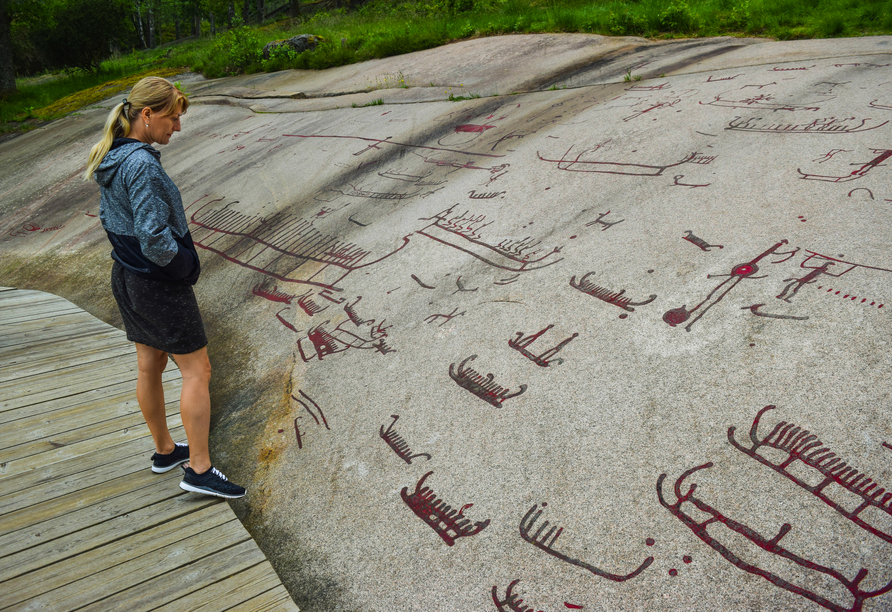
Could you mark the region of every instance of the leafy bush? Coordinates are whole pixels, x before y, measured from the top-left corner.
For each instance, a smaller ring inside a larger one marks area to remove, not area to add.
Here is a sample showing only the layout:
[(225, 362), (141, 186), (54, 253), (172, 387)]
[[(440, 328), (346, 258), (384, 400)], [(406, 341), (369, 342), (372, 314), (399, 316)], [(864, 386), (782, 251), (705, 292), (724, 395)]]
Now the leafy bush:
[(224, 72), (235, 74), (243, 72), (250, 66), (261, 62), (262, 54), (262, 45), (258, 36), (252, 28), (242, 24), (236, 24), (233, 28), (221, 36), (215, 45), (215, 49), (222, 54), (225, 65)]
[(635, 14), (628, 10), (617, 14), (609, 13), (609, 34), (620, 36), (643, 35), (647, 32), (647, 22), (643, 16)]
[(672, 0), (659, 15), (660, 24), (667, 30), (682, 33), (693, 33), (698, 27), (698, 22), (690, 7), (685, 0)]

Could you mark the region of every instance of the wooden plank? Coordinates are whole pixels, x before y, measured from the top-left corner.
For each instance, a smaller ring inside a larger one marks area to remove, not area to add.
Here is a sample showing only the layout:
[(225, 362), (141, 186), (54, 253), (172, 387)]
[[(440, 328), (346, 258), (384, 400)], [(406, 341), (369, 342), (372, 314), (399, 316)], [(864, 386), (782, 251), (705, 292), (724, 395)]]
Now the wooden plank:
[(155, 475), (151, 485), (125, 493), (64, 515), (48, 519), (0, 536), (0, 549), (4, 555), (11, 551), (21, 550), (57, 539), (73, 532), (100, 524), (112, 519), (173, 498), (188, 494), (177, 486), (182, 477), (182, 471), (173, 470), (167, 473)]
[[(115, 432), (116, 436), (108, 435), (101, 439), (89, 438), (76, 445), (56, 449), (9, 462), (4, 469), (10, 472), (3, 474), (3, 486), (4, 494), (22, 490), (24, 495), (29, 488), (108, 463), (112, 465), (116, 463), (118, 457), (129, 454), (134, 449), (146, 448), (148, 458), (154, 450), (154, 444), (148, 428), (139, 413), (131, 418), (131, 427), (120, 429)], [(168, 426), (172, 429), (183, 425), (178, 410), (168, 417)]]
[(42, 323), (55, 318), (77, 314), (84, 316), (96, 318), (75, 306), (70, 306), (69, 308), (63, 309), (55, 308), (51, 309), (47, 308), (38, 308), (24, 309), (20, 312), (16, 311), (15, 313), (0, 312), (0, 329), (6, 330), (22, 325), (39, 325)]
[[(35, 570), (75, 556), (97, 547), (158, 526), (176, 518), (192, 514), (197, 510), (212, 504), (222, 504), (221, 499), (209, 496), (189, 494), (177, 497), (133, 512), (128, 515), (117, 516), (106, 522), (74, 532), (51, 541), (19, 551), (0, 559), (0, 583)], [(228, 520), (228, 516), (219, 521)]]
[[(74, 610), (96, 602), (153, 578), (176, 575), (183, 567), (196, 562), (200, 565), (203, 558), (248, 541), (252, 543), (247, 533), (226, 505), (221, 503), (227, 512), (218, 514), (221, 521), (204, 518), (192, 521), (191, 532), (181, 529), (177, 539), (159, 547), (155, 541), (168, 535), (171, 529), (165, 525), (92, 551), (77, 558), (89, 573), (76, 580), (23, 602), (27, 609)], [(190, 513), (190, 518), (199, 513)]]
[(23, 326), (16, 326), (3, 330), (0, 334), (0, 351), (6, 351), (26, 344), (33, 345), (77, 336), (82, 337), (109, 330), (109, 325), (92, 317), (80, 317), (80, 322), (64, 321), (59, 322), (60, 317), (56, 317), (41, 320), (41, 324), (27, 327)]
[[(108, 365), (84, 372), (68, 373), (61, 371), (54, 377), (48, 374), (39, 384), (32, 386), (33, 392), (29, 395), (0, 401), (0, 423), (81, 404), (103, 397), (112, 396), (134, 395), (136, 391), (136, 360), (116, 358), (108, 361)], [(166, 398), (169, 385), (182, 379), (180, 371), (175, 368), (169, 368), (161, 374), (161, 383), (164, 387)], [(29, 377), (21, 382), (31, 385), (34, 381)], [(4, 393), (4, 388), (0, 385), (0, 394)]]
[[(12, 421), (7, 427), (0, 429), (0, 450), (16, 446), (26, 440), (36, 440), (53, 437), (61, 433), (88, 426), (99, 424), (105, 421), (140, 412), (134, 389), (130, 394), (106, 397), (56, 410), (41, 413)], [(167, 398), (168, 402), (178, 398)]]
[[(8, 532), (34, 522), (53, 516), (78, 509), (109, 496), (101, 492), (105, 485), (120, 494), (128, 490), (125, 480), (132, 479), (137, 489), (144, 476), (158, 476), (151, 471), (147, 460), (153, 450), (149, 449), (148, 455), (144, 451), (139, 454), (117, 460), (112, 466), (106, 466), (82, 472), (67, 478), (29, 488), (25, 494), (17, 492), (0, 496), (0, 533)], [(185, 436), (183, 428), (177, 428), (170, 433), (177, 440)], [(30, 518), (22, 518), (18, 513), (24, 510), (35, 515)], [(117, 477), (110, 478), (111, 473)]]
[(26, 348), (15, 354), (6, 354), (0, 349), (0, 359), (4, 363), (0, 370), (0, 383), (38, 374), (52, 372), (54, 362), (59, 370), (109, 357), (135, 352), (135, 347), (119, 332), (100, 333), (91, 335), (73, 336), (45, 345), (34, 345), (33, 351), (29, 353)]
[[(81, 363), (85, 363), (96, 359), (96, 353), (113, 346), (124, 346), (128, 344), (124, 333), (110, 328), (108, 331), (73, 333), (65, 337), (42, 342), (38, 342), (0, 350), (0, 358), (3, 364), (0, 371), (4, 376), (4, 380), (8, 380), (7, 374), (29, 370), (41, 365), (50, 365), (55, 361), (62, 368)], [(47, 367), (20, 374), (23, 376), (51, 370)], [(129, 343), (131, 350), (135, 352), (134, 344)]]
[(0, 309), (5, 309), (9, 307), (14, 307), (24, 303), (37, 304), (48, 302), (63, 302), (69, 304), (71, 303), (58, 296), (44, 292), (29, 290), (19, 290), (10, 294), (5, 293), (0, 296)]
[(230, 509), (224, 503), (213, 503), (195, 511), (177, 518), (144, 533), (152, 537), (141, 537), (143, 532), (131, 535), (7, 581), (0, 592), (0, 607), (11, 606), (72, 583), (95, 572), (98, 563), (108, 568), (174, 543), (203, 531), (233, 522), (237, 522)]
[(0, 337), (5, 338), (9, 335), (41, 329), (53, 329), (67, 325), (79, 325), (85, 322), (97, 320), (92, 315), (76, 308), (59, 313), (43, 314), (29, 312), (27, 317), (23, 316), (12, 320), (7, 317), (0, 319)]
[[(186, 609), (192, 612), (220, 612), (229, 610), (246, 602), (274, 590), (285, 590), (268, 560), (246, 570), (225, 578), (209, 586), (156, 609), (154, 612), (181, 612)], [(298, 610), (292, 601), (292, 607), (283, 606), (274, 609), (279, 610)]]
[[(94, 445), (112, 445), (141, 438), (145, 425), (140, 413), (107, 421), (96, 425), (72, 430), (50, 438), (31, 441), (0, 451), (0, 477), (11, 476), (22, 471), (40, 468), (46, 461), (53, 462), (58, 457), (67, 457), (59, 460), (75, 460), (77, 455)], [(181, 425), (179, 406), (178, 401), (172, 401), (165, 405), (168, 425), (172, 429)]]
[(299, 609), (293, 601), (284, 586), (280, 585), (279, 586), (240, 604), (227, 609), (227, 612), (276, 612), (287, 611), (299, 612)]
[(169, 603), (215, 583), (220, 577), (243, 571), (265, 560), (264, 556), (252, 539), (217, 553), (205, 558), (202, 562), (183, 567), (176, 572), (157, 577), (115, 594), (100, 601), (80, 609), (83, 612), (147, 612), (165, 604)]
[[(137, 376), (137, 364), (135, 352), (131, 350), (120, 355), (104, 358), (94, 362), (73, 366), (53, 372), (38, 374), (21, 379), (0, 383), (0, 394), (5, 398), (0, 401), (0, 413), (10, 410), (41, 403), (65, 401), (78, 402), (76, 396), (80, 394), (103, 394), (107, 388), (126, 383), (134, 390)], [(168, 367), (162, 376), (162, 380), (169, 380), (179, 372), (173, 363), (169, 362)]]

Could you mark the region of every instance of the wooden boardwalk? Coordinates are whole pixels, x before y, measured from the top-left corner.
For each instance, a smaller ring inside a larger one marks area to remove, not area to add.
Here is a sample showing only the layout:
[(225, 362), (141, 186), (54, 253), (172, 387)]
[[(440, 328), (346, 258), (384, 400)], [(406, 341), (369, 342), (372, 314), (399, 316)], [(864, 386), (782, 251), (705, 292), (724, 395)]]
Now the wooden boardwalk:
[[(151, 472), (149, 458), (155, 449), (135, 399), (136, 361), (134, 347), (119, 330), (105, 324), (62, 298), (41, 292), (0, 288), (0, 610), (165, 611), (298, 610), (267, 560), (224, 500), (184, 492), (177, 486), (182, 474), (179, 468), (162, 475)], [(186, 440), (178, 410), (181, 375), (172, 363), (164, 374), (169, 423), (175, 440)]]

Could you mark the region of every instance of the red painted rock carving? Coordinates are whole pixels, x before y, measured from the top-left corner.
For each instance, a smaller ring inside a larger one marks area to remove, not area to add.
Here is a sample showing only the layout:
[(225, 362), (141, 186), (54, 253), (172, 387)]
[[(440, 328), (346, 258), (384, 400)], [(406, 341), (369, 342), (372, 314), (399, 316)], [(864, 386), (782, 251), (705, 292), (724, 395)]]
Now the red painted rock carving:
[(564, 362), (563, 358), (551, 359), (568, 344), (580, 334), (576, 333), (573, 334), (554, 347), (545, 351), (538, 355), (534, 354), (527, 348), (546, 332), (554, 326), (550, 324), (539, 332), (526, 337), (523, 336), (523, 332), (517, 332), (515, 339), (508, 341), (508, 345), (536, 364), (541, 367), (548, 367), (553, 364), (558, 365)]
[(464, 516), (464, 512), (474, 504), (465, 504), (457, 511), (443, 501), (439, 500), (430, 488), (422, 486), (426, 480), (433, 472), (429, 471), (417, 482), (414, 493), (408, 494), (408, 488), (404, 487), (401, 491), (401, 496), (403, 500), (412, 511), (435, 531), (440, 538), (449, 546), (453, 546), (456, 540), (463, 537), (469, 537), (477, 534), (489, 525), (490, 520), (480, 521), (471, 524), (471, 520)]
[[(757, 433), (760, 420), (765, 412), (777, 407), (769, 404), (760, 410), (753, 421), (749, 435), (751, 446), (746, 446), (735, 439), (734, 435), (736, 428), (732, 426), (728, 430), (728, 439), (735, 448), (786, 477), (834, 509), (841, 515), (869, 533), (892, 544), (892, 529), (884, 530), (868, 523), (858, 515), (868, 508), (873, 507), (892, 518), (892, 492), (888, 492), (877, 483), (844, 462), (833, 452), (826, 448), (819, 439), (808, 431), (785, 421), (779, 422), (768, 435), (759, 440)], [(863, 500), (851, 512), (834, 500), (825, 491), (833, 482)], [(823, 477), (818, 484), (811, 486), (787, 469), (796, 461), (815, 470)], [(762, 445), (787, 453), (787, 458), (778, 464), (773, 462), (757, 452)]]
[(454, 362), (449, 367), (449, 376), (460, 386), (495, 407), (500, 408), (505, 400), (524, 394), (527, 388), (525, 384), (520, 385), (519, 391), (512, 393), (506, 388), (500, 386), (494, 382), (494, 376), (491, 372), (485, 377), (466, 365), (470, 361), (476, 360), (477, 355), (471, 355), (460, 363), (456, 369)]
[(823, 175), (806, 173), (797, 167), (801, 179), (838, 183), (849, 182), (863, 178), (868, 172), (881, 165), (892, 156), (892, 149), (870, 149), (876, 157), (867, 162), (861, 164), (860, 167), (847, 174), (839, 176)]
[(742, 131), (747, 132), (817, 134), (835, 134), (852, 133), (873, 130), (886, 125), (888, 121), (880, 123), (871, 123), (872, 119), (868, 118), (860, 120), (854, 117), (839, 119), (832, 117), (817, 119), (810, 122), (797, 124), (789, 123), (777, 123), (763, 122), (761, 117), (743, 118), (738, 116), (733, 119), (724, 130)]
[(622, 582), (635, 577), (647, 568), (653, 561), (654, 557), (648, 557), (632, 572), (623, 575), (613, 574), (600, 569), (592, 565), (571, 557), (555, 549), (555, 544), (563, 531), (562, 527), (553, 526), (548, 530), (549, 522), (545, 520), (534, 533), (533, 531), (535, 524), (543, 512), (535, 503), (521, 521), (519, 528), (521, 537), (526, 541), (543, 551), (563, 561), (586, 570), (597, 576), (616, 582)]
[(397, 455), (397, 456), (408, 464), (412, 464), (412, 459), (419, 457), (425, 457), (430, 461), (431, 455), (427, 453), (417, 453), (413, 454), (411, 449), (408, 444), (393, 428), (399, 417), (398, 415), (391, 415), (393, 421), (385, 431), (383, 424), (379, 429), (379, 435)]
[(463, 252), (494, 267), (514, 272), (521, 272), (541, 269), (562, 260), (551, 257), (561, 251), (561, 247), (556, 247), (548, 252), (535, 248), (541, 243), (529, 236), (519, 239), (504, 239), (496, 244), (488, 244), (482, 237), (480, 232), (493, 222), (487, 221), (485, 214), (475, 215), (469, 211), (459, 214), (454, 214), (454, 205), (430, 218), (422, 219), (433, 222), (416, 233)]
[[(892, 580), (882, 588), (872, 591), (863, 590), (858, 587), (869, 571), (862, 568), (853, 579), (848, 579), (840, 572), (832, 568), (818, 564), (794, 553), (780, 545), (781, 540), (791, 531), (792, 526), (786, 523), (781, 526), (777, 534), (770, 538), (766, 538), (748, 526), (730, 518), (695, 496), (696, 484), (691, 484), (685, 493), (681, 490), (685, 480), (697, 471), (712, 467), (712, 462), (686, 470), (674, 483), (675, 502), (670, 503), (664, 496), (663, 485), (667, 475), (661, 473), (656, 486), (659, 503), (683, 523), (701, 540), (715, 550), (731, 564), (746, 572), (763, 577), (774, 585), (810, 600), (834, 612), (860, 612), (866, 600), (892, 591)], [(846, 607), (828, 599), (806, 588), (793, 583), (770, 571), (745, 561), (709, 533), (707, 529), (712, 523), (718, 523), (744, 537), (760, 548), (793, 563), (801, 570), (809, 570), (834, 580), (849, 591), (853, 600), (850, 606)], [(684, 512), (681, 506), (686, 503), (692, 504), (698, 511), (696, 518)]]
[(634, 306), (640, 306), (648, 304), (654, 301), (658, 295), (652, 293), (646, 300), (639, 302), (632, 302), (631, 297), (625, 296), (625, 289), (615, 292), (595, 284), (587, 279), (596, 272), (590, 272), (582, 276), (577, 282), (575, 276), (571, 277), (569, 282), (570, 286), (582, 292), (606, 302), (614, 305), (628, 312), (635, 312)]
[(740, 282), (745, 279), (751, 279), (764, 278), (764, 276), (754, 276), (759, 269), (757, 263), (766, 257), (773, 255), (779, 256), (786, 255), (786, 257), (770, 263), (782, 263), (797, 253), (799, 249), (795, 247), (794, 251), (781, 252), (777, 250), (784, 245), (788, 244), (788, 240), (782, 240), (751, 260), (733, 267), (728, 275), (708, 275), (707, 279), (716, 276), (724, 276), (728, 277), (718, 285), (699, 303), (688, 311), (685, 305), (668, 311), (663, 316), (663, 321), (673, 327), (688, 321), (693, 313), (698, 313), (685, 328), (689, 333), (694, 324), (705, 315), (707, 311), (724, 298)]

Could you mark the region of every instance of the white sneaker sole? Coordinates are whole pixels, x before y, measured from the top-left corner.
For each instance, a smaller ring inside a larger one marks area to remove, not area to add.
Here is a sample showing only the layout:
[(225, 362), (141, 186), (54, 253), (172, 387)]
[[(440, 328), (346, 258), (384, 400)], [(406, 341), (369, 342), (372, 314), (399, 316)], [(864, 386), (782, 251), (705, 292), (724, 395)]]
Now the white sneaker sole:
[(247, 494), (247, 491), (240, 495), (227, 494), (207, 488), (198, 487), (187, 483), (184, 480), (179, 483), (180, 488), (186, 491), (229, 499), (235, 499), (243, 497)]

